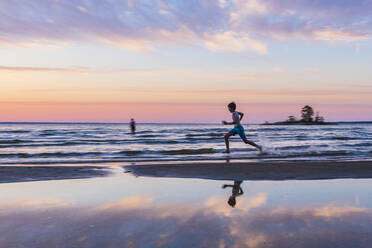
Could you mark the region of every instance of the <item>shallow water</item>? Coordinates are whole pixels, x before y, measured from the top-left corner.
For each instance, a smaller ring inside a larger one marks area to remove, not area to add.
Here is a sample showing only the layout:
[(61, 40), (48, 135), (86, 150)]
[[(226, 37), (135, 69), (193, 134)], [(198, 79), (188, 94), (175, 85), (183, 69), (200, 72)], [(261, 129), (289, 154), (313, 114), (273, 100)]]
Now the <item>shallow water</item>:
[(0, 184), (0, 192), (2, 199), (0, 206), (0, 247), (196, 247), (369, 247), (372, 240), (372, 192), (370, 179), (347, 180), (291, 181), (245, 181), (241, 184), (244, 194), (237, 197), (235, 209), (226, 204), (232, 192), (231, 188), (222, 189), (222, 184), (233, 184), (233, 181), (222, 181), (191, 179), (178, 179), (134, 177), (116, 167), (117, 174), (110, 177), (102, 178)]
[(368, 124), (355, 123), (318, 126), (280, 126), (244, 125), (249, 139), (265, 147), (266, 154), (261, 155), (253, 148), (244, 144), (239, 137), (231, 137), (231, 147), (232, 153), (228, 155), (222, 153), (226, 148), (222, 137), (231, 127), (209, 124), (138, 124), (136, 135), (130, 135), (127, 124), (20, 124), (9, 124), (1, 123), (0, 128), (0, 164), (36, 164), (111, 162), (179, 160), (217, 160), (229, 158), (234, 159), (243, 159), (255, 161), (276, 160), (368, 160), (372, 158), (372, 123)]

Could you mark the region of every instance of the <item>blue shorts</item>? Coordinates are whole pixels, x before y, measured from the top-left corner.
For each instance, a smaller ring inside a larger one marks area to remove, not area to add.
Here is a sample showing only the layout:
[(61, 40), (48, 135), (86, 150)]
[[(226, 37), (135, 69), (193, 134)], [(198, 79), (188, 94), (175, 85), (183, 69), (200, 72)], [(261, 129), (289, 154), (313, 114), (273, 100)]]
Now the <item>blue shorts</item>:
[(245, 135), (244, 129), (242, 125), (239, 125), (235, 127), (228, 132), (231, 133), (234, 135), (238, 134), (241, 138), (246, 138), (246, 133)]

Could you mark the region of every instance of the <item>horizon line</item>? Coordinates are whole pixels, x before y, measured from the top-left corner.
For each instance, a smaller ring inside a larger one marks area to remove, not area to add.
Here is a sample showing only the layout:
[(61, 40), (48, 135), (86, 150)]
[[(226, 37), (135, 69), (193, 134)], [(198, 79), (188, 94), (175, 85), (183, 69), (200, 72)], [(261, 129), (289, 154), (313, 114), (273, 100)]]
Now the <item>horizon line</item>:
[[(104, 122), (86, 121), (88, 122), (80, 121), (64, 121), (58, 122), (54, 121), (48, 122), (50, 121), (0, 121), (0, 125), (3, 124), (128, 124), (131, 122)], [(136, 124), (174, 124), (172, 125), (181, 124), (196, 124), (194, 125), (203, 124), (221, 124), (221, 122), (136, 122)], [(353, 121), (332, 121), (327, 123), (372, 123), (372, 120), (366, 121), (360, 121), (357, 120)], [(263, 121), (265, 122), (255, 123), (243, 123), (246, 124), (251, 124), (255, 125), (258, 124), (273, 123), (277, 123), (275, 122), (269, 122)], [(283, 121), (279, 121), (277, 122), (281, 122)]]

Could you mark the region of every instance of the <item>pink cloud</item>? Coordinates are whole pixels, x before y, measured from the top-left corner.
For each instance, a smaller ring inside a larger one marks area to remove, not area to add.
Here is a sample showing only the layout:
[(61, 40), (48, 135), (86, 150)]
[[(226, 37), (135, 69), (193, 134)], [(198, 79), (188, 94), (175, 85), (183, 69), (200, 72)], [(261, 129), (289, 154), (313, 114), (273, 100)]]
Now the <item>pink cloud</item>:
[(0, 1), (0, 42), (18, 44), (60, 44), (83, 41), (108, 44), (130, 50), (144, 52), (152, 51), (159, 45), (165, 45), (190, 46), (203, 48), (218, 52), (254, 52), (260, 54), (268, 53), (266, 41), (276, 39), (300, 39), (326, 41), (352, 41), (371, 38), (372, 34), (371, 30), (372, 22), (370, 18), (372, 11), (372, 4), (369, 0), (343, 1), (324, 0), (310, 1), (301, 0), (297, 1), (284, 0), (280, 1), (273, 0), (193, 1), (105, 1), (80, 0), (64, 1), (21, 0), (17, 1)]

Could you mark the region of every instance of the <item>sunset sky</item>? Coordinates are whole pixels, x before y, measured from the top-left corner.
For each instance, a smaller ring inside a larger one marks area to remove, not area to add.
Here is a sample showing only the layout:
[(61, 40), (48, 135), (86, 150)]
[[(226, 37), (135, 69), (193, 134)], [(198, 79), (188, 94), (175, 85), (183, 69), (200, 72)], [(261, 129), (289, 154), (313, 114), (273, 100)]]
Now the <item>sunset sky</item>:
[(329, 121), (372, 120), (372, 0), (166, 0), (0, 0), (0, 121), (18, 121), (127, 122), (132, 116), (139, 122), (218, 122), (229, 117), (226, 106), (232, 100), (238, 104), (238, 110), (245, 113), (245, 122), (254, 123), (285, 120), (289, 114), (299, 117), (300, 108), (306, 104), (310, 105)]

